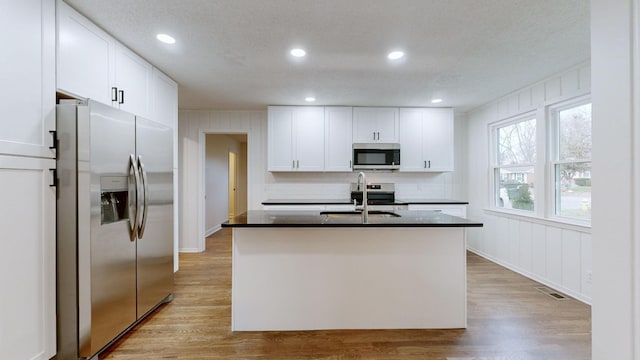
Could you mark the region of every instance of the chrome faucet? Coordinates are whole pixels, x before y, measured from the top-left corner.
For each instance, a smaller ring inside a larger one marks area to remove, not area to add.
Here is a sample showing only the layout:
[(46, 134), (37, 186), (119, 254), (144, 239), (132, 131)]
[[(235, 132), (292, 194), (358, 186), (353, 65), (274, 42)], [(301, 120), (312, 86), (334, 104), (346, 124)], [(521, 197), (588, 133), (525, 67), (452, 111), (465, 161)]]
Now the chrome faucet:
[(367, 225), (368, 221), (368, 206), (367, 191), (366, 176), (364, 172), (360, 172), (358, 175), (357, 184), (357, 190), (359, 190), (362, 182), (362, 204), (360, 207), (356, 206), (356, 210), (360, 210), (362, 215), (362, 223)]

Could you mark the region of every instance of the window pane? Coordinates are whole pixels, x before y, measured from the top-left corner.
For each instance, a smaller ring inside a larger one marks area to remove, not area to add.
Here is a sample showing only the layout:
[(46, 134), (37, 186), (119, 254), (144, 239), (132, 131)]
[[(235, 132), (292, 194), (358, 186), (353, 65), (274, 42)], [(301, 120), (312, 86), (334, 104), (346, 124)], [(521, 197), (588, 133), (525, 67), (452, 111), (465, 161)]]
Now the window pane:
[(508, 165), (528, 163), (534, 163), (536, 155), (536, 119), (530, 119), (506, 126), (498, 128), (498, 165)]
[(501, 168), (495, 169), (495, 177), (498, 182), (496, 192), (496, 206), (506, 209), (514, 209), (530, 211), (534, 211), (534, 191), (535, 175), (533, 166)]
[(560, 164), (555, 166), (556, 190), (556, 215), (563, 216), (587, 220), (591, 220), (591, 162), (587, 163), (582, 163)]
[(558, 112), (559, 140), (559, 160), (586, 160), (591, 159), (592, 138), (591, 137), (591, 103), (564, 110)]

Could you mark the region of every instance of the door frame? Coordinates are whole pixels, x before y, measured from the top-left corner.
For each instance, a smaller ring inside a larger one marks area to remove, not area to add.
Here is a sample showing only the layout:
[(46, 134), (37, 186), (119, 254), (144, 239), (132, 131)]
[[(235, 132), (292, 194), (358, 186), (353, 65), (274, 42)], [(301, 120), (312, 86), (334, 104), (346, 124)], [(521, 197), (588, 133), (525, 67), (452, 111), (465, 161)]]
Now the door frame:
[[(198, 205), (197, 203), (198, 212), (197, 216), (198, 220), (198, 251), (201, 252), (206, 250), (206, 242), (205, 199), (205, 180), (206, 150), (206, 135), (246, 135), (247, 139), (247, 161), (246, 165), (247, 169), (247, 179), (250, 179), (252, 175), (252, 170), (249, 164), (249, 154), (251, 153), (252, 145), (252, 136), (246, 131), (209, 131), (199, 130), (198, 134), (198, 148), (199, 164), (198, 169), (199, 173), (198, 184)], [(249, 183), (247, 183), (247, 208), (251, 201), (251, 193), (249, 190)]]

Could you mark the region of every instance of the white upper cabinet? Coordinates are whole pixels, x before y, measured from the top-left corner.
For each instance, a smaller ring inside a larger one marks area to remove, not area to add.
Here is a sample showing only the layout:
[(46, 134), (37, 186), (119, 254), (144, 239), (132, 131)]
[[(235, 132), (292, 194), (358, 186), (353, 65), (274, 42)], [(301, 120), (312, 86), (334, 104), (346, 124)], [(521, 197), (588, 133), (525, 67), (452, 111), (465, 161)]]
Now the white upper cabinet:
[(325, 107), (325, 171), (352, 171), (352, 143), (353, 111), (352, 107)]
[(153, 67), (152, 74), (152, 91), (151, 118), (174, 129), (178, 128), (178, 84), (159, 70)]
[(57, 85), (58, 89), (72, 95), (95, 100), (105, 104), (109, 104), (140, 116), (150, 118), (151, 114), (152, 65), (121, 44), (97, 26), (62, 1), (58, 1), (58, 40)]
[(0, 58), (0, 70), (2, 109), (0, 113), (0, 154), (55, 158), (55, 150), (48, 148), (54, 144), (50, 132), (55, 129), (55, 0), (21, 0), (19, 1), (3, 1), (0, 12), (0, 39), (4, 49)]
[(427, 171), (436, 172), (453, 171), (454, 147), (453, 124), (453, 110), (449, 108), (401, 108), (400, 113), (400, 128), (401, 162), (400, 171)]
[(353, 107), (353, 143), (369, 143), (373, 142), (390, 143), (397, 143), (399, 140), (398, 108), (376, 107)]
[(268, 110), (268, 171), (324, 171), (324, 107), (305, 107), (271, 106)]
[(73, 95), (92, 99), (108, 105), (116, 99), (117, 93), (113, 94), (112, 88), (114, 81), (113, 77), (115, 73), (115, 58), (117, 42), (113, 38), (62, 1), (58, 1), (58, 35), (57, 88)]
[(112, 94), (113, 105), (121, 109), (146, 118), (151, 118), (151, 101), (152, 77), (153, 69), (152, 65), (122, 45), (118, 44), (115, 48), (115, 74), (114, 85), (112, 91), (118, 94)]

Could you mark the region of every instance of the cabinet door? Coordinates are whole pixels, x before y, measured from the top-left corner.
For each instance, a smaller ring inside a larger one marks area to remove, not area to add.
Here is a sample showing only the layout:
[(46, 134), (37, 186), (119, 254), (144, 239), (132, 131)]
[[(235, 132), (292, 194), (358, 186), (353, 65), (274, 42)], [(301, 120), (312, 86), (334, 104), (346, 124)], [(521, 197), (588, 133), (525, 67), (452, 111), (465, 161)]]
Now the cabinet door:
[(325, 107), (325, 171), (352, 171), (352, 144), (353, 140), (352, 131), (352, 121), (353, 111), (351, 107)]
[(427, 109), (415, 108), (409, 109), (400, 109), (400, 133), (401, 155), (401, 160), (400, 171), (426, 171), (427, 163), (423, 155), (423, 125), (426, 119)]
[(178, 117), (178, 84), (159, 70), (153, 67), (152, 72), (151, 111), (150, 119), (159, 122), (168, 126), (177, 131)]
[(0, 221), (0, 229), (2, 229), (0, 259), (0, 274), (3, 294), (0, 309), (0, 354), (7, 359), (49, 359), (56, 354), (56, 254), (55, 239), (56, 227), (55, 220), (56, 192), (54, 187), (50, 187), (51, 176), (49, 168), (55, 168), (55, 160), (20, 157), (0, 156)]
[(105, 104), (110, 104), (112, 100), (112, 89), (114, 66), (113, 58), (116, 42), (115, 40), (83, 16), (75, 11), (62, 1), (58, 1), (58, 37), (57, 48), (58, 52), (57, 71), (57, 88), (63, 91), (78, 96), (92, 99)]
[(115, 55), (115, 86), (118, 92), (118, 98), (113, 104), (121, 109), (140, 116), (150, 118), (151, 83), (153, 68), (149, 63), (122, 45), (117, 45)]
[(377, 112), (377, 142), (388, 143), (395, 143), (399, 142), (399, 133), (398, 110), (397, 108), (379, 108)]
[(55, 129), (55, 4), (53, 0), (22, 0), (20, 1), (3, 1), (0, 13), (0, 38), (4, 49), (0, 58), (0, 97), (2, 101), (2, 109), (0, 113), (0, 154), (7, 154), (55, 158), (55, 151), (49, 148), (52, 144), (52, 138), (48, 132)]
[(294, 134), (293, 138), (294, 146), (294, 154), (293, 158), (296, 162), (296, 171), (324, 171), (324, 145), (325, 147), (324, 111), (324, 107), (297, 107), (294, 111)]
[(373, 142), (392, 143), (399, 142), (398, 108), (368, 107), (357, 107), (353, 109), (353, 132), (354, 137), (353, 142), (360, 142), (369, 143)]
[(423, 127), (423, 141), (424, 157), (428, 164), (427, 171), (441, 172), (442, 171), (453, 171), (454, 163), (454, 151), (453, 110), (450, 108), (427, 108), (427, 117)]
[(293, 156), (293, 148), (292, 144), (293, 134), (293, 109), (289, 107), (269, 107), (268, 112), (268, 171), (293, 171), (295, 167)]
[(378, 108), (354, 107), (353, 110), (353, 143), (367, 143), (376, 142), (377, 136)]

